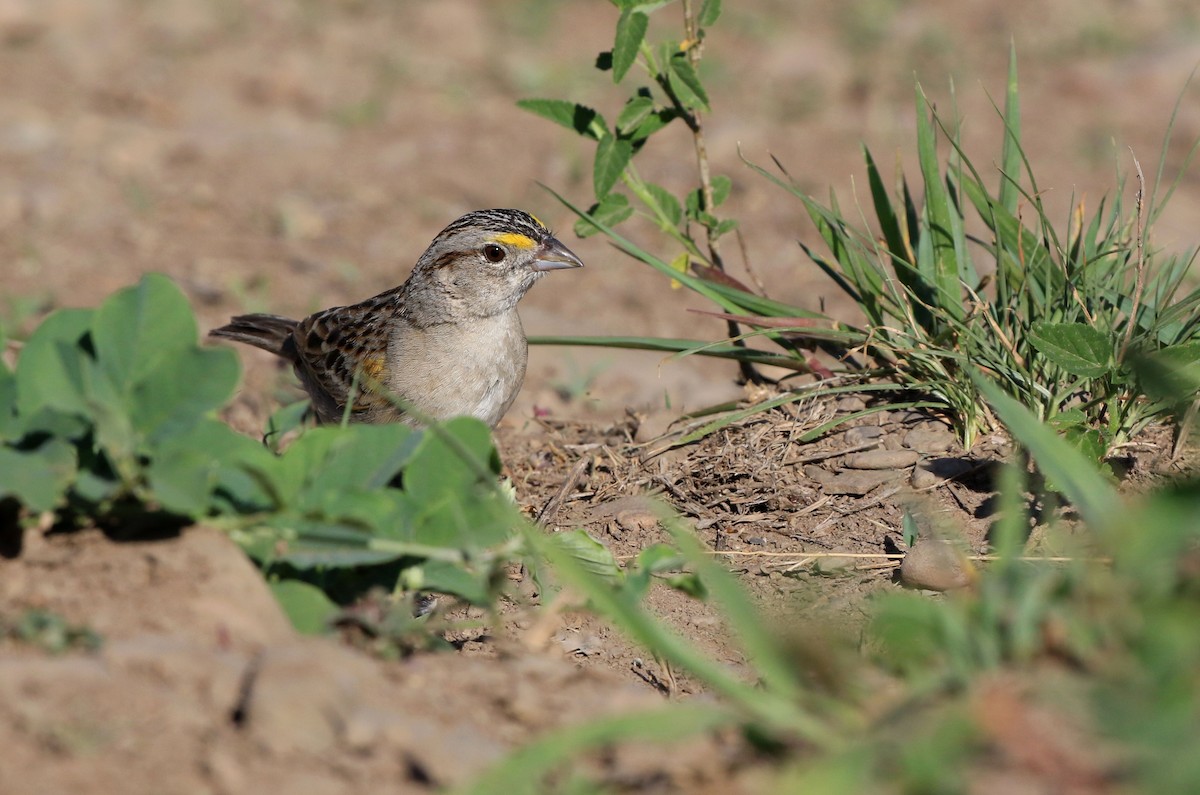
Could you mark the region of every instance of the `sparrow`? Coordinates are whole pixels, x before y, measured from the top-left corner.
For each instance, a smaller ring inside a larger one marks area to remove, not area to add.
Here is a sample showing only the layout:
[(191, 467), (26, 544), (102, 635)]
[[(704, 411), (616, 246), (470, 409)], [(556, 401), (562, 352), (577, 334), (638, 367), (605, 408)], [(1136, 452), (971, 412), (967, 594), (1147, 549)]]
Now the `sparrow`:
[(242, 342), (270, 352), (290, 362), (308, 396), (319, 423), (338, 423), (346, 416), (350, 421), (374, 423), (399, 422), (417, 425), (461, 415), (475, 416), (493, 428), (509, 409), (521, 387), (526, 369), (528, 344), (515, 306), (535, 282), (552, 270), (583, 267), (583, 263), (536, 217), (516, 209), (491, 209), (467, 213), (443, 229), (428, 246), (403, 284), (353, 305), (329, 308), (299, 320), (268, 314), (244, 314), (211, 331), (209, 336)]

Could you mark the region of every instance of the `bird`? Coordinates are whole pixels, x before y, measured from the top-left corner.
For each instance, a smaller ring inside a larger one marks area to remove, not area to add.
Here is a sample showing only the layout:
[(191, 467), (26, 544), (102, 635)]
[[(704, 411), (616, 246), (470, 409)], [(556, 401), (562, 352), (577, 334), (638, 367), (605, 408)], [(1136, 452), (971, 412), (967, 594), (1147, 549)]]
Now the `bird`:
[(210, 331), (210, 336), (245, 343), (265, 350), (289, 361), (309, 397), (317, 422), (404, 423), (417, 426), (462, 415), (474, 416), (493, 429), (512, 404), (524, 380), (529, 346), (515, 306), (531, 287), (550, 271), (583, 267), (583, 263), (537, 217), (515, 208), (471, 211), (449, 224), (432, 240), (403, 284), (355, 304), (324, 309), (298, 321), (270, 313), (234, 316), (228, 324)]

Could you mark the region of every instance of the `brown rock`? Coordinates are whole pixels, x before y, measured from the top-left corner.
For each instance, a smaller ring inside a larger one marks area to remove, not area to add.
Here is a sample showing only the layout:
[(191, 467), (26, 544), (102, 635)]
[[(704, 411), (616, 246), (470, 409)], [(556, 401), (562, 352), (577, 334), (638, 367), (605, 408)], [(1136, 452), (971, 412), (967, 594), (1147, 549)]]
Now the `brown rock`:
[(915, 588), (938, 591), (949, 591), (970, 585), (975, 579), (974, 567), (958, 547), (946, 540), (930, 539), (917, 542), (907, 553), (900, 566), (900, 579), (905, 585)]
[(912, 450), (874, 450), (847, 456), (844, 461), (844, 465), (852, 469), (867, 470), (889, 470), (904, 469), (914, 465), (919, 459), (919, 453)]
[(820, 481), (825, 494), (861, 496), (882, 485), (899, 480), (901, 473), (893, 471), (871, 470), (848, 470), (829, 476), (825, 481)]
[(952, 449), (958, 441), (951, 431), (943, 426), (934, 424), (920, 426), (909, 431), (904, 435), (903, 442), (905, 447), (925, 453), (939, 453)]

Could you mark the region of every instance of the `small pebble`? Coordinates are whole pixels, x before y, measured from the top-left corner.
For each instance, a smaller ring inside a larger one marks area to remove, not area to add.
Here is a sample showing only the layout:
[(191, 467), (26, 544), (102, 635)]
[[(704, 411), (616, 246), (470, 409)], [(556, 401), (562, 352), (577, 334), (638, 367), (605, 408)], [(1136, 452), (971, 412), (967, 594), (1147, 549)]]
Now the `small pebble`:
[(884, 429), (878, 426), (870, 425), (864, 426), (857, 426), (846, 431), (843, 438), (848, 446), (856, 447), (863, 444), (880, 439), (885, 434)]
[(919, 454), (912, 450), (874, 450), (847, 456), (844, 462), (845, 466), (852, 469), (865, 470), (876, 470), (903, 469), (914, 465), (919, 459)]
[(975, 579), (974, 567), (959, 548), (946, 540), (930, 539), (917, 542), (906, 554), (899, 569), (900, 580), (908, 587), (938, 591), (949, 591), (970, 585)]
[(892, 482), (900, 478), (902, 473), (891, 470), (846, 470), (830, 477), (821, 484), (825, 494), (840, 495), (861, 496), (884, 484)]
[(973, 468), (976, 464), (972, 460), (961, 458), (940, 458), (922, 463), (914, 469), (910, 482), (914, 489), (922, 489), (934, 487), (946, 480), (960, 476)]
[(941, 426), (926, 426), (912, 429), (905, 434), (903, 440), (903, 446), (926, 453), (935, 453), (944, 452), (952, 448), (956, 442), (956, 438), (953, 433)]

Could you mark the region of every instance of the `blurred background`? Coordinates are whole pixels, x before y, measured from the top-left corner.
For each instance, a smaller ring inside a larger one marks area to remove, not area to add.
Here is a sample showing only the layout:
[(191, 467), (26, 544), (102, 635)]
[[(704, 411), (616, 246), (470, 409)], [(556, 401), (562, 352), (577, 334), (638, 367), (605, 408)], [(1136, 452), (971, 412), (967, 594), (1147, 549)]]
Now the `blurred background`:
[[(571, 215), (537, 185), (542, 182), (585, 206), (590, 200), (592, 143), (514, 107), (520, 97), (578, 100), (614, 117), (627, 93), (592, 67), (596, 53), (610, 47), (617, 11), (599, 0), (0, 0), (0, 318), (10, 332), (26, 330), (51, 307), (90, 305), (147, 271), (164, 271), (180, 281), (207, 329), (236, 312), (268, 311), (295, 316), (364, 298), (400, 283), (431, 237), (463, 211), (492, 206), (525, 207), (549, 222), (589, 266), (541, 281), (522, 304), (528, 332), (718, 337), (725, 325), (685, 311), (703, 303), (594, 238), (576, 240)], [(908, 163), (915, 148), (913, 89), (918, 79), (944, 114), (957, 109), (967, 150), (980, 167), (996, 162), (1002, 130), (991, 101), (1002, 102), (1010, 41), (1018, 51), (1026, 147), (1053, 218), (1062, 218), (1082, 199), (1089, 213), (1132, 169), (1132, 149), (1152, 180), (1174, 105), (1184, 90), (1165, 171), (1173, 179), (1200, 130), (1200, 86), (1184, 87), (1200, 59), (1200, 5), (1184, 0), (1029, 0), (845, 1), (730, 0), (707, 42), (703, 68), (714, 109), (707, 128), (713, 169), (734, 179), (727, 215), (740, 219), (746, 257), (773, 296), (815, 308), (835, 291), (795, 244), (814, 235), (800, 204), (744, 167), (738, 154), (766, 166), (775, 155), (805, 188), (821, 196), (835, 188), (845, 208), (864, 184), (861, 145), (867, 144), (885, 170), (895, 158)], [(664, 364), (659, 355), (536, 347), (525, 392), (506, 422), (520, 427), (536, 410), (568, 416), (613, 415), (631, 407), (693, 408), (738, 394), (731, 365), (692, 359)], [(637, 164), (646, 177), (680, 191), (692, 186), (694, 163), (683, 126), (653, 139)], [(1164, 214), (1152, 244), (1179, 250), (1196, 244), (1200, 205), (1200, 169), (1192, 169)], [(285, 395), (289, 378), (264, 354), (248, 350), (244, 419), (252, 427)], [(670, 5), (653, 14), (651, 35), (679, 36), (679, 8)], [(673, 257), (650, 227), (631, 222), (625, 231), (651, 249)], [(743, 256), (727, 253), (731, 273), (745, 279)]]

